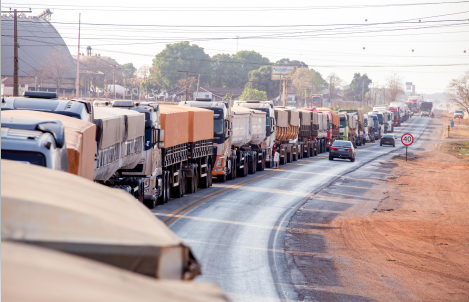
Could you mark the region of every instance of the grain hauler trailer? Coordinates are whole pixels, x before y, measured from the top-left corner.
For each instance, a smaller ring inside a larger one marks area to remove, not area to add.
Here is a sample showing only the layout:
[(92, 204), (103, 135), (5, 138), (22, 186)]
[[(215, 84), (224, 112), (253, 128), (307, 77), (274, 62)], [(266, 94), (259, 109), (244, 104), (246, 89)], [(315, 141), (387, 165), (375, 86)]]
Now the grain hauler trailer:
[(262, 111), (266, 113), (266, 137), (265, 142), (260, 144), (259, 149), (265, 150), (265, 167), (269, 168), (273, 166), (273, 161), (272, 150), (275, 139), (275, 132), (276, 122), (275, 117), (274, 106), (272, 101), (235, 101), (234, 106), (239, 106), (257, 110)]
[(198, 187), (207, 188), (212, 185), (212, 169), (214, 161), (213, 134), (213, 111), (201, 108), (184, 106), (174, 106), (175, 109), (187, 111), (189, 115), (188, 132), (188, 161), (183, 163), (183, 170), (185, 173), (187, 180), (187, 193), (195, 193)]
[(375, 133), (374, 120), (368, 115), (364, 115), (364, 136), (365, 142), (369, 142), (371, 143), (375, 141)]
[(213, 111), (213, 144), (214, 150), (213, 155), (216, 158), (212, 167), (212, 176), (217, 178), (218, 181), (222, 182), (226, 181), (227, 177), (233, 177), (236, 173), (235, 165), (238, 161), (236, 157), (236, 152), (232, 152), (231, 138), (232, 134), (231, 109), (229, 102), (216, 102), (209, 98), (198, 98), (194, 101), (184, 101), (179, 103), (179, 106), (185, 106), (203, 108)]
[(265, 167), (265, 150), (260, 149), (258, 146), (266, 137), (266, 130), (265, 126), (266, 120), (266, 112), (260, 111), (238, 106), (232, 108), (232, 150), (236, 155), (236, 160), (235, 165), (238, 176), (244, 177), (248, 174), (254, 174), (258, 170), (263, 170)]
[(327, 132), (326, 145), (322, 151), (323, 152), (327, 152), (332, 144), (336, 139), (339, 139), (340, 131), (340, 119), (339, 114), (335, 112), (331, 109), (326, 107), (315, 108), (320, 113), (325, 114), (327, 117)]
[(276, 139), (278, 139), (280, 143), (280, 159), (279, 164), (284, 164), (292, 162), (293, 160), (297, 160), (297, 142), (299, 130), (299, 112), (279, 107), (275, 107), (275, 115), (277, 123), (276, 128)]
[(316, 123), (317, 121), (317, 112), (307, 111), (309, 110), (299, 109), (300, 119), (300, 128), (298, 136), (299, 148), (299, 153), (302, 157), (307, 158), (316, 155), (317, 149), (317, 141), (313, 135), (313, 128), (314, 116), (316, 116)]
[(120, 190), (110, 189), (78, 176), (37, 166), (2, 160), (2, 210), (1, 217), (2, 239), (38, 246), (86, 258), (151, 278), (181, 280), (190, 280), (200, 273), (200, 266), (194, 258), (190, 250), (167, 226), (133, 198)]
[(145, 115), (138, 112), (114, 108), (104, 107), (94, 107), (95, 123), (97, 128), (96, 135), (96, 146), (94, 180), (99, 183), (109, 186), (120, 188), (127, 191), (136, 197), (139, 201), (144, 202), (144, 183), (142, 179), (133, 177), (126, 177), (121, 173), (128, 170), (134, 169), (142, 159), (144, 151), (144, 147)]
[(388, 106), (385, 106), (381, 107), (373, 107), (373, 111), (382, 113), (384, 117), (385, 123), (385, 129), (386, 133), (390, 133), (394, 131), (394, 115), (393, 111), (390, 111)]
[(327, 115), (322, 113), (318, 113), (315, 108), (305, 108), (301, 110), (303, 110), (311, 112), (311, 133), (312, 137), (311, 139), (315, 142), (314, 147), (313, 154), (310, 156), (315, 156), (320, 153), (325, 152), (326, 148), (327, 134)]

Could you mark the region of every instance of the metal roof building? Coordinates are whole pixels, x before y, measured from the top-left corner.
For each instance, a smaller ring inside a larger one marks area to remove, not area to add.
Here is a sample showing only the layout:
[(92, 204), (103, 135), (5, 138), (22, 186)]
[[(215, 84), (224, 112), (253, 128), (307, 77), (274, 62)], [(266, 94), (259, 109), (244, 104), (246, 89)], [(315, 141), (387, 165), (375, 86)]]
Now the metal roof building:
[[(68, 48), (61, 36), (51, 23), (41, 18), (33, 16), (29, 17), (20, 14), (18, 17), (18, 33), (19, 77), (37, 82), (39, 77), (43, 85), (42, 87), (50, 86), (51, 89), (55, 89), (54, 78), (58, 76), (52, 72), (53, 68), (46, 71), (45, 67), (51, 59), (54, 54), (62, 60), (68, 69), (61, 76), (63, 80), (60, 86), (61, 89), (70, 90), (74, 88), (76, 77), (76, 66)], [(14, 18), (9, 15), (2, 15), (1, 20), (1, 74), (2, 78), (13, 77), (14, 60)]]

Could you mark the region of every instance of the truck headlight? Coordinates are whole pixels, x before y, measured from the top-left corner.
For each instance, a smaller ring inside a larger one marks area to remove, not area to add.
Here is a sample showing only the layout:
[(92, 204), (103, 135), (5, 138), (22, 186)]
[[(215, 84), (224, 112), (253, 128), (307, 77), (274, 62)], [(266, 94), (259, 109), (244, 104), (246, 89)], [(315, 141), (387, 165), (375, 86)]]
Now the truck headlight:
[(222, 157), (218, 158), (218, 159), (216, 163), (215, 168), (221, 167), (222, 165), (223, 157)]
[(148, 188), (150, 185), (150, 179), (149, 178), (145, 178), (144, 181), (144, 188)]

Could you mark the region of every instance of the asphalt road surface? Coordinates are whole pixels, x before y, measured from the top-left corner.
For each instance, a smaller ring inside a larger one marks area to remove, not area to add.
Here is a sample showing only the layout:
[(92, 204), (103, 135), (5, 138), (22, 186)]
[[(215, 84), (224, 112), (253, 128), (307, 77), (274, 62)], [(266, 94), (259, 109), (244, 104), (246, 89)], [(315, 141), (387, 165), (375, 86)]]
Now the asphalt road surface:
[[(267, 169), (245, 178), (240, 178), (224, 183), (214, 183), (212, 188), (202, 190), (179, 199), (173, 199), (167, 204), (154, 208), (153, 212), (169, 226), (192, 250), (202, 266), (202, 275), (197, 280), (216, 283), (226, 292), (233, 301), (282, 301), (315, 300), (315, 293), (305, 294), (302, 290), (311, 284), (301, 271), (301, 257), (310, 257), (316, 255), (324, 245), (320, 238), (313, 234), (315, 230), (321, 229), (324, 221), (329, 221), (346, 209), (362, 214), (364, 209), (359, 200), (348, 201), (353, 188), (343, 186), (342, 191), (334, 191), (335, 203), (315, 198), (313, 208), (304, 209), (305, 204), (318, 194), (330, 194), (326, 188), (336, 180), (346, 179), (348, 175), (363, 170), (362, 176), (364, 181), (380, 176), (369, 170), (378, 161), (385, 162), (397, 154), (405, 154), (405, 148), (400, 141), (400, 135), (407, 132), (412, 133), (417, 140), (411, 148), (419, 149), (419, 137), (425, 141), (425, 129), (432, 119), (415, 117), (395, 129), (396, 147), (388, 146), (379, 147), (379, 142), (358, 148), (355, 162), (337, 159), (328, 161), (328, 153), (284, 165), (278, 170)], [(334, 271), (321, 268), (313, 273), (324, 280), (326, 288), (333, 277)], [(302, 211), (307, 215), (316, 219), (314, 223), (301, 223)], [(363, 300), (359, 297), (342, 297), (344, 301)], [(373, 207), (369, 202), (364, 201), (367, 207)], [(301, 221), (291, 221), (293, 216)]]

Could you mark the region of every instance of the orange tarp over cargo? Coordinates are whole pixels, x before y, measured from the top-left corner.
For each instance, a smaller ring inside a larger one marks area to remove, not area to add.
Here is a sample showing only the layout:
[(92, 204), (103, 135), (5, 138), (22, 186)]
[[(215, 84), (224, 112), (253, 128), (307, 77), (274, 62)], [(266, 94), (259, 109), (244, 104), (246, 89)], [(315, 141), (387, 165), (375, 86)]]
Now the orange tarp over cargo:
[[(189, 139), (189, 135), (188, 131), (189, 127), (189, 112), (185, 110), (177, 108), (174, 106), (161, 106), (160, 104), (161, 128), (165, 130), (164, 141), (164, 148), (168, 148), (185, 143), (188, 143)], [(213, 124), (213, 117), (211, 121)], [(212, 136), (213, 138), (213, 131)]]
[(95, 147), (96, 125), (90, 122), (58, 114), (37, 111), (21, 110), (8, 110), (6, 111), (1, 111), (1, 116), (4, 117), (30, 118), (41, 119), (51, 119), (60, 120), (64, 126), (68, 160), (69, 172), (76, 175), (92, 180), (94, 179), (94, 167)]
[(188, 111), (189, 115), (189, 124), (188, 122), (189, 130), (189, 142), (195, 142), (203, 140), (212, 140), (214, 135), (213, 130), (213, 111), (211, 110), (201, 108), (184, 106), (167, 106), (171, 107)]

